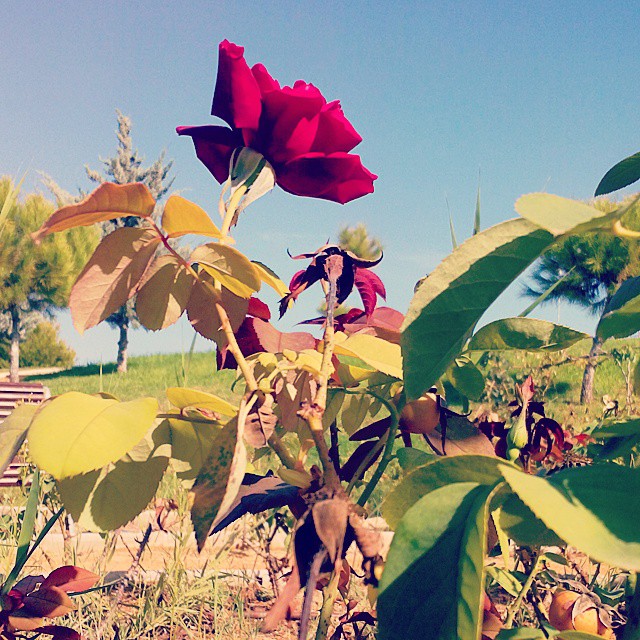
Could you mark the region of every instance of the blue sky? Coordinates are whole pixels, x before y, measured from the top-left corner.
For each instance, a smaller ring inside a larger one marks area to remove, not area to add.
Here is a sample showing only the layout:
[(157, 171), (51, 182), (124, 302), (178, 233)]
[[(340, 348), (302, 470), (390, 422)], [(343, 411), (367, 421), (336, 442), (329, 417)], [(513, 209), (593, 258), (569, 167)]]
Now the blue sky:
[[(640, 5), (627, 2), (310, 2), (304, 1), (155, 3), (85, 2), (3, 2), (4, 33), (0, 41), (0, 74), (4, 87), (0, 104), (1, 143), (0, 174), (18, 175), (28, 169), (26, 189), (39, 189), (37, 170), (48, 172), (66, 189), (89, 188), (82, 168), (115, 151), (115, 108), (131, 116), (135, 146), (151, 161), (164, 149), (175, 162), (175, 189), (214, 213), (220, 187), (195, 157), (190, 140), (174, 135), (176, 125), (214, 123), (209, 114), (217, 63), (217, 45), (224, 37), (244, 46), (248, 63), (262, 62), (283, 85), (301, 78), (317, 85), (328, 99), (340, 99), (345, 112), (365, 141), (357, 148), (366, 166), (379, 175), (375, 193), (345, 206), (291, 196), (277, 189), (250, 207), (236, 232), (237, 246), (251, 257), (269, 264), (287, 281), (298, 266), (285, 255), (315, 249), (343, 225), (362, 221), (385, 244), (385, 259), (377, 270), (389, 288), (388, 304), (406, 312), (415, 280), (431, 270), (450, 250), (447, 197), (460, 240), (470, 233), (477, 186), (481, 184), (483, 227), (514, 216), (513, 203), (522, 193), (543, 190), (569, 197), (589, 198), (608, 167), (639, 149), (640, 71), (635, 57), (640, 49)], [(114, 359), (116, 333), (101, 326), (79, 337), (62, 314), (63, 335), (77, 351), (80, 361)], [(182, 324), (161, 334), (134, 332), (131, 352), (178, 351), (189, 346), (191, 330)], [(499, 302), (491, 317), (518, 314), (527, 304), (513, 288)], [(594, 320), (574, 310), (560, 309), (560, 321), (589, 331)], [(316, 300), (301, 304), (279, 327), (286, 330), (313, 311)], [(543, 311), (544, 316), (556, 320), (556, 308)]]

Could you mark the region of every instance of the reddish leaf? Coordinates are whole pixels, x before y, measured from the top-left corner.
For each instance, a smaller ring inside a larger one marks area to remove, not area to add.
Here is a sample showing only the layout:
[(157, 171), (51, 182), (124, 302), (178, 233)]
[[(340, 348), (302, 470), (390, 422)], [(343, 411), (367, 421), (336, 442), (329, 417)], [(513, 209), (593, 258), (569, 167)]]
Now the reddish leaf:
[(65, 615), (71, 611), (75, 610), (75, 606), (67, 594), (64, 590), (56, 586), (41, 587), (37, 590), (32, 592), (24, 598), (22, 610), (34, 616), (52, 618)]
[(53, 586), (57, 587), (66, 592), (80, 592), (92, 588), (99, 581), (100, 577), (88, 570), (75, 566), (68, 565), (55, 569), (42, 583), (41, 588)]
[(38, 231), (31, 236), (37, 242), (50, 233), (80, 226), (87, 226), (101, 221), (105, 221), (120, 217), (136, 216), (141, 217), (150, 217), (155, 207), (155, 201), (147, 186), (142, 183), (133, 183), (122, 185), (118, 185), (111, 183), (103, 183), (81, 202), (63, 207), (54, 212)]
[(368, 269), (356, 268), (355, 272), (354, 283), (358, 291), (363, 302), (365, 313), (367, 317), (371, 316), (375, 308), (378, 295), (386, 300), (386, 291), (384, 285), (379, 277), (374, 273)]
[[(19, 592), (23, 596), (27, 594), (36, 589), (38, 585), (42, 583), (45, 579), (43, 575), (30, 575), (26, 576), (16, 583), (11, 591), (15, 591)], [(8, 594), (11, 595), (11, 592)]]
[(298, 498), (300, 491), (298, 487), (288, 484), (275, 476), (262, 476), (246, 473), (239, 491), (234, 501), (226, 513), (210, 533), (217, 533), (247, 513), (256, 514), (270, 509), (274, 509), (289, 505)]
[(382, 448), (379, 444), (379, 440), (367, 440), (358, 446), (340, 470), (340, 479), (345, 482), (350, 482), (362, 463), (377, 445), (378, 449), (364, 468), (363, 473), (371, 467), (380, 456), (382, 452)]
[[(304, 349), (315, 349), (318, 342), (309, 332), (297, 332), (285, 333), (281, 332), (268, 322), (255, 317), (247, 317), (242, 323), (235, 335), (242, 353), (246, 356), (261, 352), (280, 353), (286, 349), (298, 352)], [(221, 353), (218, 363), (219, 368), (236, 368), (237, 364), (230, 354)]]
[(354, 432), (349, 438), (350, 441), (362, 441), (382, 437), (388, 430), (392, 421), (390, 416), (376, 421)]
[(124, 227), (116, 230), (104, 238), (79, 276), (72, 290), (69, 302), (75, 328), (81, 333), (99, 323), (116, 311), (134, 295), (151, 261), (160, 242), (158, 235), (148, 228), (136, 228)]
[(32, 631), (41, 626), (44, 621), (42, 617), (33, 616), (24, 609), (20, 609), (20, 610), (8, 615), (7, 619), (9, 631)]
[(263, 302), (259, 299), (252, 296), (249, 300), (249, 305), (247, 313), (250, 316), (256, 317), (261, 319), (265, 321), (270, 321), (271, 315), (268, 305)]
[(215, 306), (217, 300), (221, 303), (227, 314), (234, 332), (238, 330), (246, 314), (248, 307), (248, 300), (235, 295), (224, 287), (219, 291), (215, 289), (211, 277), (201, 272), (192, 289), (186, 309), (188, 318), (195, 330), (203, 336), (215, 342), (220, 349), (227, 345), (227, 339), (221, 328), (221, 321)]
[(56, 625), (46, 625), (37, 628), (35, 631), (52, 636), (53, 640), (82, 640), (82, 636), (76, 631), (70, 628)]
[(257, 402), (245, 420), (245, 439), (248, 444), (255, 448), (260, 448), (266, 446), (269, 438), (274, 432), (277, 421), (277, 417), (273, 411), (273, 396), (269, 394), (263, 398), (264, 400), (259, 407)]

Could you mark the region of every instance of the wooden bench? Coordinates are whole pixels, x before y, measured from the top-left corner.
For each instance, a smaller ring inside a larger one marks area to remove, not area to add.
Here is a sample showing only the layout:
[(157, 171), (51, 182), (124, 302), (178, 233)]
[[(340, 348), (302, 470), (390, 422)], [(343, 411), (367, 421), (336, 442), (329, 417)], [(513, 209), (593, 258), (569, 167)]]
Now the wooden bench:
[[(39, 383), (18, 383), (0, 382), (0, 422), (5, 420), (19, 403), (33, 403), (38, 404), (52, 396), (48, 388)], [(5, 471), (0, 480), (0, 488), (11, 487), (18, 487), (22, 486), (22, 479), (24, 470), (27, 465), (18, 455)]]

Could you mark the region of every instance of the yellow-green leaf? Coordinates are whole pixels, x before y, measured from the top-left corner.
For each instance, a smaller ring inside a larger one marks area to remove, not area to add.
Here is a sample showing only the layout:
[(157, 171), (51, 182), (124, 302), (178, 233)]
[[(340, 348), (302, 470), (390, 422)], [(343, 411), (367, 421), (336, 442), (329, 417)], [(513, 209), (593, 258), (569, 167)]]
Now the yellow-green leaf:
[(338, 343), (335, 350), (336, 354), (350, 355), (355, 356), (379, 371), (395, 378), (402, 379), (402, 358), (400, 346), (372, 335), (360, 333), (352, 335)]
[(273, 288), (280, 297), (284, 297), (289, 291), (287, 285), (268, 267), (262, 263), (257, 261), (252, 261), (252, 263), (256, 269), (262, 282)]
[(173, 255), (164, 255), (158, 257), (149, 269), (144, 282), (136, 296), (136, 311), (139, 319), (143, 326), (151, 330), (163, 329), (174, 323), (179, 319), (187, 305), (195, 280), (194, 276), (185, 269)]
[(110, 183), (103, 183), (81, 202), (63, 207), (54, 212), (50, 217), (33, 236), (34, 240), (38, 241), (50, 233), (80, 226), (85, 226), (104, 221), (126, 216), (150, 217), (155, 207), (155, 201), (147, 186), (142, 183), (132, 183), (121, 185)]
[(226, 416), (232, 417), (236, 415), (238, 411), (237, 407), (227, 401), (206, 392), (194, 389), (179, 387), (171, 387), (166, 390), (167, 397), (173, 406), (179, 409), (198, 408), (208, 409)]
[(201, 551), (211, 530), (221, 515), (225, 514), (236, 496), (241, 484), (246, 467), (246, 451), (243, 440), (243, 429), (246, 413), (241, 423), (236, 417), (230, 420), (214, 439), (211, 447), (211, 451), (200, 471), (190, 494), (192, 498), (191, 515), (199, 551)]
[(215, 421), (204, 421), (194, 422), (187, 420), (171, 418), (167, 420), (170, 429), (172, 465), (181, 480), (195, 480), (212, 449), (215, 441), (224, 426), (220, 423)]
[(164, 208), (162, 219), (162, 226), (169, 238), (174, 238), (189, 234), (203, 235), (215, 238), (221, 238), (222, 236), (220, 231), (203, 209), (194, 203), (177, 195), (172, 195), (167, 201)]
[(144, 510), (153, 498), (168, 464), (168, 458), (162, 456), (149, 458), (143, 461), (133, 461), (128, 455), (114, 464), (102, 469), (60, 480), (56, 483), (65, 508), (82, 528), (89, 531), (100, 532), (110, 531), (124, 526)]
[(0, 425), (0, 477), (9, 465), (20, 448), (23, 442), (34, 415), (38, 409), (38, 405), (32, 404), (22, 404), (15, 408), (11, 414)]
[(160, 242), (156, 233), (149, 229), (124, 227), (116, 230), (104, 238), (79, 276), (72, 290), (69, 302), (74, 325), (80, 333), (98, 324), (116, 311), (133, 296), (147, 269)]
[(146, 398), (122, 403), (77, 392), (69, 392), (52, 400), (37, 413), (30, 427), (28, 436), (30, 453), (35, 463), (57, 479), (61, 479), (95, 470), (116, 461), (141, 440), (153, 424), (158, 408), (155, 398)]
[(626, 207), (607, 213), (582, 202), (546, 193), (531, 193), (520, 197), (515, 204), (516, 211), (524, 218), (558, 236), (570, 232), (574, 234), (609, 226), (626, 211)]
[(217, 281), (233, 293), (244, 298), (248, 298), (261, 287), (261, 279), (257, 269), (249, 259), (237, 250), (226, 245), (210, 243), (197, 247), (190, 257), (190, 262), (198, 264)]

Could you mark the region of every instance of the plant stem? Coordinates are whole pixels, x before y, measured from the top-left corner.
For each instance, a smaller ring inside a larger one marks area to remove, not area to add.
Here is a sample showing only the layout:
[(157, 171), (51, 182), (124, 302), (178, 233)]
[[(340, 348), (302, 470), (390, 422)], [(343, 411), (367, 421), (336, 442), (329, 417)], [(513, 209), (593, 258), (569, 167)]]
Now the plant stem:
[(241, 200), (248, 190), (246, 183), (237, 188), (230, 199), (226, 209), (226, 211), (221, 230), (222, 238), (223, 242), (228, 237), (230, 228)]
[(385, 404), (390, 413), (392, 421), (389, 430), (382, 457), (368, 483), (358, 500), (358, 506), (364, 506), (377, 486), (388, 465), (392, 458), (399, 421), (399, 411), (401, 411), (402, 407), (397, 408), (390, 402), (370, 392), (369, 393)]
[(530, 589), (539, 570), (542, 564), (541, 559), (542, 555), (538, 555), (528, 576), (515, 600), (509, 605), (508, 610), (507, 617), (504, 623), (504, 628), (508, 629), (512, 628), (515, 617), (521, 606), (524, 598)]
[(328, 584), (323, 590), (323, 604), (320, 613), (318, 625), (316, 632), (315, 640), (326, 640), (329, 630), (331, 617), (338, 593), (338, 588), (340, 575), (340, 571), (335, 567)]

